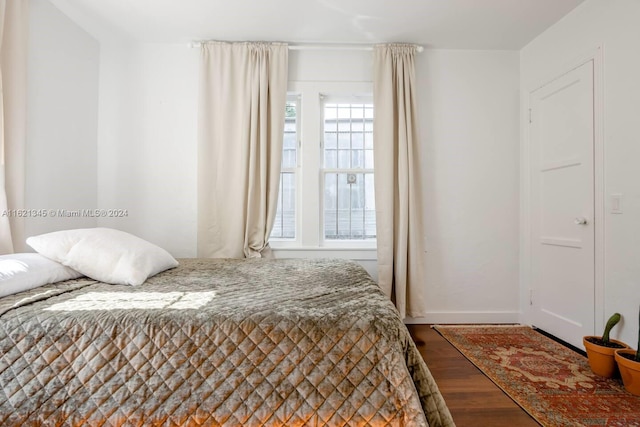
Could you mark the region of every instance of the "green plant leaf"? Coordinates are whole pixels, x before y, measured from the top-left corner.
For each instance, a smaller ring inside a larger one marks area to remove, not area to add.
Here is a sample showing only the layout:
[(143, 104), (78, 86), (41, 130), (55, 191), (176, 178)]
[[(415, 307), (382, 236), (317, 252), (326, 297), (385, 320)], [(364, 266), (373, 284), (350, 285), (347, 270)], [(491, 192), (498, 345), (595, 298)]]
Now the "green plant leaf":
[(614, 313), (608, 320), (605, 326), (604, 332), (602, 336), (602, 340), (605, 344), (610, 342), (610, 338), (609, 337), (611, 329), (621, 320), (621, 315), (618, 313)]

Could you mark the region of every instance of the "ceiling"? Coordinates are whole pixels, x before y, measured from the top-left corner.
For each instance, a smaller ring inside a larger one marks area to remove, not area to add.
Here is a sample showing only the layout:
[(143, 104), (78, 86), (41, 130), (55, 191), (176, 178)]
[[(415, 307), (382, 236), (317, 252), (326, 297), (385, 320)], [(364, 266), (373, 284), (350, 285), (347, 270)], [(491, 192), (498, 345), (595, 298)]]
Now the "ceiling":
[(203, 40), (226, 40), (281, 41), (293, 43), (352, 44), (369, 44), (383, 42), (412, 42), (431, 48), (518, 50), (585, 0), (285, 0), (50, 0), (60, 9), (86, 30), (100, 39), (114, 37), (132, 39), (143, 42), (178, 43)]

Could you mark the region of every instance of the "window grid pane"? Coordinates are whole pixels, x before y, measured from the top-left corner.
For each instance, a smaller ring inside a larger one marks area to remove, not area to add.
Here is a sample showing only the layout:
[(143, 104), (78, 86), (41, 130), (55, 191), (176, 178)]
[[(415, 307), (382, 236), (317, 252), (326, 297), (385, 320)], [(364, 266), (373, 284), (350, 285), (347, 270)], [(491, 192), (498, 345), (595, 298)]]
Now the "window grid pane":
[(276, 216), (270, 237), (280, 239), (296, 239), (296, 173), (298, 150), (297, 101), (287, 101), (285, 109), (285, 122), (283, 142), (282, 164), (281, 169), (279, 191)]
[(328, 240), (359, 240), (376, 239), (373, 161), (373, 104), (325, 103), (324, 108), (324, 177), (323, 181), (324, 187), (324, 238)]
[(376, 232), (374, 190), (374, 176), (373, 172), (357, 173), (324, 172), (324, 231), (325, 239), (336, 240), (353, 240), (376, 239)]

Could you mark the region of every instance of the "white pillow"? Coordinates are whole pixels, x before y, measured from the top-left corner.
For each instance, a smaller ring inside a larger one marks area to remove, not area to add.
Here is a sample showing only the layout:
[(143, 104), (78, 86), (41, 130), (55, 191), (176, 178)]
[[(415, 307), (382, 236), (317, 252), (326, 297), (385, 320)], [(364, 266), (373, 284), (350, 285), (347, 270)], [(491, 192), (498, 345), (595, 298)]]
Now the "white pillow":
[(82, 277), (82, 274), (57, 262), (51, 260), (39, 254), (33, 253), (21, 253), (0, 256), (0, 297), (2, 297), (38, 287), (49, 283), (53, 283)]
[(106, 228), (91, 228), (60, 231), (27, 238), (27, 243), (39, 253), (74, 269), (95, 280), (113, 284), (134, 285), (140, 285), (149, 277), (172, 267), (176, 267), (178, 263), (167, 251), (140, 238), (118, 230)]

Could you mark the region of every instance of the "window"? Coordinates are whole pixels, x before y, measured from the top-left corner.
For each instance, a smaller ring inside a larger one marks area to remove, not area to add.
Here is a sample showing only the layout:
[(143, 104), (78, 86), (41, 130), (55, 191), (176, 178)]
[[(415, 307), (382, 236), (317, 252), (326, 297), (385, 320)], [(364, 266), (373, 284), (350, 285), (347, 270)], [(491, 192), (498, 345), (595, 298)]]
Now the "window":
[[(275, 223), (271, 233), (270, 243), (275, 249), (326, 250), (374, 250), (376, 243), (373, 156), (373, 121), (374, 111), (371, 93), (371, 83), (349, 82), (290, 82), (289, 87), (292, 94), (287, 99), (283, 143), (283, 153), (280, 185)], [(359, 252), (357, 256), (367, 256)]]
[(357, 103), (335, 102), (326, 97), (323, 100), (323, 156), (324, 166), (322, 171), (323, 177), (323, 221), (324, 239), (329, 240), (354, 240), (375, 239), (376, 234), (373, 162), (373, 105), (370, 100), (358, 99)]
[(271, 234), (271, 238), (284, 239), (295, 239), (296, 235), (296, 172), (298, 161), (298, 152), (299, 136), (297, 115), (298, 111), (298, 103), (296, 97), (288, 97), (285, 109), (285, 121), (283, 147), (282, 162), (280, 177), (280, 185), (276, 217)]

